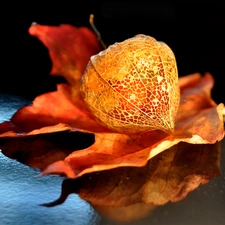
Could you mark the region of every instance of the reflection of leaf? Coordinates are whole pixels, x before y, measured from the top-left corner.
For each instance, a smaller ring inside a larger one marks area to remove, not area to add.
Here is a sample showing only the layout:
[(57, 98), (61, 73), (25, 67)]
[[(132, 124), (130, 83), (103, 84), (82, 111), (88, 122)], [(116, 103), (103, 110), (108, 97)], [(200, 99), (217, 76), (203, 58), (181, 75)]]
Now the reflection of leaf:
[(80, 197), (92, 204), (98, 211), (108, 213), (111, 211), (116, 212), (111, 208), (133, 209), (129, 206), (141, 203), (157, 205), (163, 205), (170, 201), (175, 202), (180, 200), (186, 197), (188, 193), (192, 191), (200, 185), (206, 183), (213, 178), (220, 175), (220, 170), (219, 166), (220, 158), (220, 142), (213, 145), (207, 144), (194, 145), (181, 142), (151, 159), (148, 162), (145, 167), (122, 167), (110, 170), (88, 174), (76, 179), (64, 179), (62, 186), (62, 192), (60, 198), (52, 203), (44, 204), (46, 206), (54, 206), (63, 203), (71, 193), (76, 193), (80, 195)]
[(119, 207), (134, 204), (139, 202), (152, 203), (156, 205), (161, 205), (170, 201), (174, 202), (183, 199), (189, 192), (193, 190), (201, 184), (204, 184), (214, 177), (220, 175), (220, 168), (219, 164), (220, 158), (220, 142), (213, 145), (207, 144), (194, 145), (181, 142), (178, 144), (150, 159), (146, 165), (142, 167), (122, 167), (110, 170), (88, 174), (76, 179), (64, 179), (62, 186), (62, 195), (56, 202), (50, 203), (49, 207), (58, 203), (62, 203), (70, 193), (77, 193), (84, 199), (94, 205)]
[[(222, 115), (225, 107), (222, 103), (218, 105), (211, 99), (210, 93), (213, 86), (213, 77), (209, 74), (201, 75), (197, 74), (181, 77), (179, 80), (181, 95), (181, 99), (176, 121), (176, 127), (174, 132), (170, 135), (157, 130), (148, 132), (140, 135), (129, 135), (114, 133), (97, 123), (84, 103), (80, 94), (79, 87), (79, 82), (86, 65), (91, 55), (95, 54), (100, 50), (98, 44), (97, 39), (93, 33), (86, 28), (77, 28), (67, 25), (62, 25), (58, 27), (35, 25), (29, 29), (31, 34), (37, 36), (48, 48), (53, 64), (51, 74), (64, 76), (69, 84), (58, 84), (57, 91), (44, 94), (36, 98), (31, 106), (24, 107), (17, 111), (10, 121), (0, 124), (0, 147), (3, 153), (9, 157), (14, 158), (31, 166), (39, 168), (43, 170), (45, 166), (49, 166), (41, 174), (59, 173), (63, 173), (72, 178), (78, 177), (88, 173), (126, 166), (144, 166), (148, 160), (163, 151), (180, 142), (185, 142), (195, 144), (212, 144), (220, 140), (224, 137), (224, 128)], [(75, 132), (79, 131), (95, 134), (95, 143), (86, 149), (72, 152), (80, 147), (71, 147), (70, 143), (64, 142), (62, 149), (59, 149), (53, 141), (49, 141), (49, 138), (60, 134), (53, 134), (60, 131), (63, 136), (68, 131)], [(57, 157), (52, 157), (52, 147)], [(64, 161), (56, 161), (65, 159)]]

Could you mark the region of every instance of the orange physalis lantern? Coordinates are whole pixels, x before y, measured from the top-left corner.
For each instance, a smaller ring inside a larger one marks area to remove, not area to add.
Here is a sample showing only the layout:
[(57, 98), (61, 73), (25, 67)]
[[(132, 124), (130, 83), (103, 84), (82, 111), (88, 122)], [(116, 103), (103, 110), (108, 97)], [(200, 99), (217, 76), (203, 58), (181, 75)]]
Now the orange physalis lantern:
[(116, 43), (110, 46), (105, 50), (96, 55), (92, 56), (88, 64), (82, 79), (81, 91), (83, 91), (84, 99), (89, 108), (96, 117), (99, 122), (112, 130), (122, 133), (134, 134), (157, 129), (170, 133), (173, 131), (175, 118), (178, 108), (180, 98), (180, 94), (178, 84), (178, 75), (175, 57), (171, 49), (165, 43), (156, 41), (153, 37), (140, 34), (135, 36), (120, 43)]

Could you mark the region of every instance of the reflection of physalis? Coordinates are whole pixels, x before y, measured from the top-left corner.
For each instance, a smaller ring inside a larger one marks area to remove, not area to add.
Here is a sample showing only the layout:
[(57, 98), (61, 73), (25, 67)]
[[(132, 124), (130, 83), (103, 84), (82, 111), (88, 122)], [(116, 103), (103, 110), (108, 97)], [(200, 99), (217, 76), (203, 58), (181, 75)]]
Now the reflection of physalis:
[(140, 202), (132, 205), (119, 207), (113, 207), (97, 206), (93, 206), (98, 213), (110, 220), (116, 221), (119, 222), (129, 222), (142, 219), (143, 218), (147, 217), (156, 206), (150, 203), (151, 204), (146, 204), (142, 202)]
[(195, 189), (201, 184), (205, 184), (213, 178), (220, 175), (220, 143), (213, 144), (203, 144), (195, 145), (182, 142), (178, 144), (150, 159), (146, 165), (142, 167), (121, 167), (109, 170), (87, 174), (76, 179), (64, 179), (62, 186), (62, 193), (58, 200), (43, 205), (48, 207), (57, 205), (63, 203), (71, 193), (77, 193), (80, 197), (88, 202), (100, 213), (110, 219), (120, 221), (140, 219), (148, 215), (155, 206), (165, 204), (169, 202), (175, 202), (181, 200), (187, 196), (187, 194)]

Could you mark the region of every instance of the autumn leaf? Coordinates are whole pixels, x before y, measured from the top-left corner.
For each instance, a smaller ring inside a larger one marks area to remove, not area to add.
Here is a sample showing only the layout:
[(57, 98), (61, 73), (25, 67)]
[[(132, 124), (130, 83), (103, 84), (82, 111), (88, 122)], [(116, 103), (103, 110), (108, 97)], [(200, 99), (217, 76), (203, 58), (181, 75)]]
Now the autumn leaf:
[(82, 99), (79, 91), (80, 79), (91, 56), (99, 52), (100, 48), (98, 41), (94, 33), (86, 27), (77, 28), (70, 25), (60, 25), (59, 27), (51, 26), (42, 26), (37, 24), (30, 27), (29, 33), (39, 38), (49, 50), (49, 54), (52, 60), (52, 66), (51, 75), (61, 75), (65, 77), (69, 84), (57, 84), (57, 91), (44, 94), (37, 97), (33, 102), (32, 106), (23, 107), (15, 113), (9, 122), (6, 122), (0, 125), (0, 132), (14, 131), (17, 133), (22, 133), (27, 132), (47, 126), (57, 125), (59, 123), (64, 123), (72, 126), (91, 131), (106, 131), (107, 129), (99, 126), (93, 118)]
[(146, 165), (142, 167), (121, 167), (106, 171), (91, 173), (75, 179), (65, 179), (62, 184), (62, 191), (60, 196), (56, 201), (42, 205), (50, 207), (61, 204), (65, 201), (70, 194), (76, 193), (83, 199), (89, 202), (92, 206), (100, 211), (103, 209), (108, 212), (107, 209), (118, 208), (123, 208), (134, 205), (143, 203), (149, 205), (162, 205), (171, 202), (179, 201), (184, 198), (201, 184), (205, 184), (213, 178), (220, 175), (220, 143), (212, 144), (201, 144), (197, 145), (181, 142), (156, 156), (148, 161)]
[[(53, 173), (65, 174), (71, 178), (75, 178), (84, 174), (114, 168), (128, 166), (144, 166), (147, 162), (147, 161), (161, 152), (181, 142), (186, 142), (192, 144), (200, 144), (215, 143), (224, 137), (224, 127), (222, 117), (222, 112), (224, 108), (223, 103), (217, 106), (212, 100), (209, 95), (209, 88), (211, 88), (213, 84), (212, 76), (208, 73), (203, 77), (197, 74), (189, 76), (189, 82), (181, 88), (181, 103), (178, 111), (176, 123), (176, 130), (170, 135), (158, 130), (145, 133), (141, 135), (131, 135), (112, 133), (99, 133), (95, 134), (95, 143), (85, 150), (76, 151), (72, 153), (63, 161), (59, 161), (47, 167), (42, 173), (42, 175)], [(193, 79), (198, 82), (193, 83)], [(185, 112), (185, 106), (187, 109)]]
[[(170, 134), (157, 130), (148, 132), (138, 135), (131, 135), (114, 132), (99, 124), (88, 109), (82, 98), (79, 87), (81, 77), (89, 60), (90, 56), (100, 51), (97, 39), (93, 33), (86, 28), (78, 28), (68, 25), (62, 25), (58, 27), (35, 25), (30, 28), (29, 33), (38, 37), (47, 47), (53, 63), (51, 74), (64, 76), (68, 82), (67, 84), (58, 84), (57, 91), (44, 94), (36, 98), (31, 106), (24, 107), (18, 110), (13, 116), (10, 121), (3, 122), (0, 126), (0, 147), (5, 155), (18, 160), (33, 167), (37, 167), (43, 170), (42, 175), (51, 174), (64, 174), (71, 178), (76, 178), (92, 172), (107, 170), (119, 167), (138, 167), (145, 166), (149, 159), (181, 142), (186, 142), (192, 144), (213, 144), (221, 140), (224, 136), (223, 114), (224, 110), (224, 106), (222, 103), (218, 105), (211, 99), (211, 91), (214, 81), (212, 76), (207, 72), (203, 77), (199, 74), (195, 74), (179, 78), (181, 97), (180, 104), (175, 122), (176, 126), (174, 132)], [(94, 133), (95, 138), (95, 142), (88, 147), (84, 148), (71, 147), (70, 143), (65, 142), (58, 148), (55, 139), (59, 135), (66, 135), (70, 132)]]

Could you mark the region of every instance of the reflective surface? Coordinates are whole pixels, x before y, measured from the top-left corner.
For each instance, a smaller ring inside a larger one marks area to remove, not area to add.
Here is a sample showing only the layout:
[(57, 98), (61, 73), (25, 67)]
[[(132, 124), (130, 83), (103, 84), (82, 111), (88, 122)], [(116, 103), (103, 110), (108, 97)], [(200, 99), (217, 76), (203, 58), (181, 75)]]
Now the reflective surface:
[[(51, 208), (46, 208), (38, 205), (57, 199), (61, 191), (61, 185), (63, 178), (55, 176), (49, 176), (38, 178), (39, 170), (34, 169), (6, 157), (0, 153), (0, 225), (22, 224), (26, 225), (31, 224), (69, 224), (84, 225), (88, 224), (92, 225), (105, 224), (121, 224), (114, 221), (110, 221), (109, 217), (96, 212), (94, 208), (75, 194), (70, 195), (64, 204)], [(175, 203), (171, 203), (145, 211), (149, 213), (141, 220), (129, 222), (129, 224), (162, 224), (196, 225), (223, 225), (225, 220), (225, 139), (222, 143), (221, 168), (222, 176), (212, 179), (208, 184), (201, 186), (191, 193), (182, 201)], [(20, 97), (0, 94), (0, 122), (4, 121), (10, 118), (13, 113), (20, 107), (24, 105), (30, 104), (30, 102)], [(123, 209), (113, 209), (118, 218), (124, 218), (125, 216)], [(135, 207), (142, 207), (140, 204)]]

